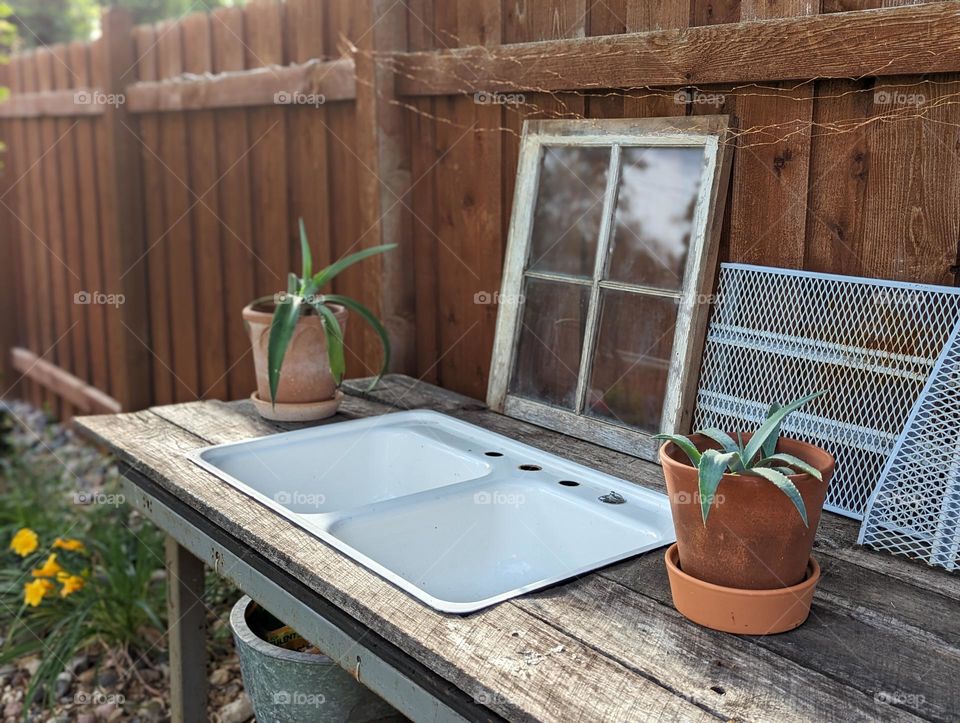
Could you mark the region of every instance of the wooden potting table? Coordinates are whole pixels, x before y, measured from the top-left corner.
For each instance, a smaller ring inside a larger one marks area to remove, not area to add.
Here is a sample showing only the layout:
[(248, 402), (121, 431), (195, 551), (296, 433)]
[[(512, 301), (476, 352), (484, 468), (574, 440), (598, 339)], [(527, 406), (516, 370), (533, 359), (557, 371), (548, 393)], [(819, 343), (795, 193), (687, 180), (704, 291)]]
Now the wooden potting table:
[[(661, 551), (648, 553), (560, 585), (463, 617), (436, 612), (186, 459), (183, 453), (198, 447), (270, 434), (295, 427), (262, 421), (248, 401), (226, 403), (211, 401), (162, 406), (135, 413), (75, 419), (81, 434), (113, 451), (123, 468), (128, 501), (168, 533), (171, 671), (175, 720), (204, 721), (206, 689), (203, 564), (225, 576), (311, 641), (412, 720), (549, 720), (566, 721), (725, 720), (790, 721), (958, 720), (960, 711), (960, 577), (855, 546), (857, 522), (825, 513), (814, 550), (824, 570), (809, 621), (797, 630), (777, 636), (749, 638), (713, 632), (688, 622), (673, 609)], [(664, 489), (659, 466), (491, 412), (480, 402), (395, 374), (368, 395), (363, 382), (348, 384), (340, 414), (325, 423), (413, 408), (434, 409), (652, 489)]]

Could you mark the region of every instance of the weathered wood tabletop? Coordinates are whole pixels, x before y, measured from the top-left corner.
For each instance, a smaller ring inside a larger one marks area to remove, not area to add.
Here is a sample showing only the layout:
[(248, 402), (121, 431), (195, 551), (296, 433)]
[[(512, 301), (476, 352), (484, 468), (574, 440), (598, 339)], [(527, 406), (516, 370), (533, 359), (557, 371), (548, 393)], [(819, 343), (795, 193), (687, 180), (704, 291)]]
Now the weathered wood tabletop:
[[(210, 444), (235, 441), (293, 428), (260, 420), (249, 402), (193, 402), (119, 415), (76, 419), (80, 432), (111, 449), (120, 461), (150, 479), (278, 567), (294, 575), (336, 607), (492, 711), (507, 719), (642, 721), (647, 720), (960, 720), (960, 577), (855, 546), (857, 523), (825, 513), (814, 549), (823, 569), (810, 620), (798, 630), (775, 636), (751, 638), (723, 634), (698, 627), (681, 617), (673, 608), (661, 551), (648, 553), (563, 584), (464, 617), (434, 611), (186, 459), (183, 452)], [(324, 423), (412, 408), (434, 409), (658, 491), (665, 488), (659, 466), (493, 413), (477, 401), (395, 374), (369, 394), (360, 383), (348, 384), (341, 413)]]

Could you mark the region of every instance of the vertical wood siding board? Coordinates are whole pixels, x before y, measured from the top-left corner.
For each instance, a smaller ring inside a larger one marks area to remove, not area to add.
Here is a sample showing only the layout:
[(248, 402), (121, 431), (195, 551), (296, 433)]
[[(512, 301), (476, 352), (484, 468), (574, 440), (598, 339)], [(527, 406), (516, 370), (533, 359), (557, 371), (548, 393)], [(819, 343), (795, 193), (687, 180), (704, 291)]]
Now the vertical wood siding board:
[[(175, 401), (193, 401), (200, 395), (199, 349), (200, 340), (196, 322), (198, 299), (196, 295), (196, 271), (191, 224), (191, 206), (196, 201), (189, 187), (189, 160), (191, 152), (184, 113), (170, 112), (159, 116), (161, 149), (158, 161), (161, 169), (165, 214), (161, 234), (163, 239), (158, 245), (166, 246), (168, 262), (172, 364)], [(158, 73), (161, 79), (176, 76), (183, 72), (183, 52), (182, 25), (178, 22), (165, 21), (157, 27)]]
[[(261, 261), (256, 268), (256, 295), (272, 294), (286, 289), (287, 274), (292, 270), (294, 239), (287, 216), (286, 135), (286, 107), (253, 108), (249, 113), (249, 127), (251, 154), (253, 206), (252, 211), (254, 248)], [(246, 67), (253, 68), (284, 63), (283, 34), (283, 4), (271, 0), (259, 0), (244, 6), (245, 21)]]
[[(255, 298), (255, 276), (258, 263), (252, 252), (254, 239), (252, 233), (251, 204), (244, 201), (252, 198), (250, 175), (249, 139), (247, 111), (242, 109), (224, 109), (217, 112), (217, 143), (218, 175), (221, 179), (216, 190), (222, 222), (221, 234), (224, 258), (224, 274), (227, 281), (224, 296), (229, 373), (229, 394), (232, 399), (247, 396), (255, 383), (250, 343), (242, 319), (242, 308)], [(244, 48), (244, 17), (242, 7), (219, 8), (212, 14), (213, 54), (214, 72), (241, 70), (245, 67)]]
[[(308, 106), (289, 109), (290, 138), (295, 139), (288, 147), (288, 165), (290, 176), (290, 219), (294, 234), (298, 235), (298, 219), (303, 218), (312, 252), (315, 269), (324, 266), (332, 261), (330, 241), (330, 210), (328, 192), (330, 179), (326, 150), (326, 108)], [(323, 59), (328, 56), (324, 44), (324, 31), (323, 4), (307, 0), (288, 0), (286, 7), (286, 28), (289, 62), (302, 63), (312, 59)], [(302, 267), (299, 245), (295, 245), (293, 256), (295, 269)]]
[[(44, 153), (42, 164), (45, 214), (47, 221), (47, 237), (50, 283), (45, 300), (52, 306), (54, 347), (47, 356), (48, 360), (68, 371), (73, 371), (70, 331), (70, 306), (73, 300), (67, 296), (73, 277), (67, 263), (61, 201), (64, 190), (63, 180), (59, 165), (59, 156), (65, 141), (58, 133), (58, 122), (52, 118), (45, 118), (40, 121), (41, 147)], [(38, 91), (51, 91), (54, 87), (54, 75), (53, 64), (56, 62), (51, 49), (45, 48), (36, 52)], [(57, 407), (59, 418), (66, 420), (72, 417), (73, 406), (58, 396)]]
[[(127, 114), (125, 106), (119, 103), (105, 106), (98, 125), (98, 163), (101, 194), (101, 223), (104, 242), (103, 266), (108, 285), (124, 296), (123, 305), (107, 308), (111, 393), (127, 409), (138, 409), (149, 405), (152, 392), (149, 316), (147, 304), (147, 272), (144, 262), (142, 176), (137, 118)], [(133, 78), (136, 58), (133, 42), (131, 13), (125, 9), (112, 6), (102, 17), (103, 37), (95, 44), (97, 61), (93, 64), (94, 82), (108, 94), (122, 94)]]
[[(76, 126), (77, 184), (81, 243), (83, 250), (82, 286), (84, 291), (106, 291), (103, 273), (103, 240), (100, 230), (100, 189), (96, 159), (96, 139), (98, 119), (79, 118)], [(108, 343), (105, 306), (97, 304), (82, 305), (89, 332), (84, 342), (87, 347), (90, 363), (91, 384), (105, 393), (109, 392), (109, 366), (107, 348)], [(88, 87), (92, 86), (91, 73), (91, 50), (89, 44), (77, 41), (70, 44), (68, 49), (71, 69), (78, 87)]]
[[(34, 282), (39, 313), (38, 355), (49, 360), (54, 359), (53, 344), (53, 322), (50, 271), (49, 237), (44, 202), (45, 192), (42, 161), (38, 163), (42, 155), (43, 145), (41, 129), (42, 120), (32, 119), (25, 123), (28, 177), (30, 186), (30, 216), (24, 218), (32, 233), (29, 242), (35, 250)], [(24, 55), (22, 70), (25, 91), (34, 92), (39, 90), (36, 51)], [(48, 389), (43, 388), (41, 394), (42, 403), (56, 413), (56, 398)]]
[[(391, 365), (393, 371), (409, 373), (416, 367), (415, 328), (414, 250), (411, 241), (411, 217), (409, 195), (411, 166), (409, 145), (406, 134), (409, 113), (394, 103), (394, 81), (390, 64), (375, 54), (407, 49), (407, 10), (391, 0), (375, 0), (364, 6), (363, 26), (370, 29), (361, 33), (356, 42), (359, 51), (355, 58), (358, 81), (356, 109), (358, 136), (358, 154), (361, 160), (360, 202), (365, 245), (396, 243), (397, 249), (366, 262), (363, 268), (365, 287), (390, 336), (393, 349)], [(365, 361), (376, 368), (380, 367), (380, 354), (375, 337), (367, 332), (366, 338), (373, 344), (366, 352)]]
[[(329, 167), (336, 170), (334, 182), (330, 184), (331, 232), (332, 257), (336, 259), (361, 248), (364, 232), (359, 197), (362, 171), (358, 157), (357, 117), (355, 103), (334, 103), (327, 108), (327, 150)], [(353, 42), (367, 29), (363, 24), (363, 8), (351, 0), (332, 0), (328, 5), (326, 34), (328, 51), (338, 58), (345, 49), (344, 40)], [(345, 337), (348, 376), (376, 373), (376, 341), (367, 325), (349, 321)], [(333, 284), (334, 292), (352, 296), (373, 308), (375, 299), (371, 294), (375, 291), (366, 287), (363, 267), (355, 266), (337, 277)]]
[[(76, 303), (75, 294), (83, 289), (82, 278), (84, 266), (80, 234), (80, 227), (76, 144), (79, 137), (77, 119), (57, 119), (56, 128), (57, 136), (62, 139), (58, 148), (62, 202), (65, 261), (73, 273), (66, 276), (66, 292), (69, 304), (69, 322), (72, 328), (69, 339), (71, 348), (72, 373), (89, 383), (90, 377), (87, 343), (89, 332), (83, 304)], [(75, 87), (75, 76), (70, 67), (69, 51), (67, 45), (58, 45), (53, 50), (55, 58), (54, 69), (54, 87), (60, 90), (68, 90)]]
[[(224, 292), (223, 259), (218, 197), (215, 187), (218, 181), (215, 119), (213, 110), (203, 110), (187, 114), (187, 128), (190, 148), (189, 181), (193, 194), (192, 225), (193, 245), (197, 275), (195, 292), (198, 303), (196, 310), (196, 324), (199, 336), (200, 393), (203, 398), (224, 399), (228, 398), (226, 327)], [(197, 74), (209, 73), (213, 70), (210, 19), (206, 11), (187, 15), (182, 21), (185, 72)]]
[[(14, 185), (18, 177), (16, 151), (12, 151), (12, 143), (15, 136), (15, 120), (9, 119), (0, 125), (0, 130), (6, 151), (3, 155), (5, 160), (0, 185), (0, 198), (4, 199), (5, 206), (0, 206), (0, 228), (5, 229), (0, 244), (4, 258), (8, 258), (8, 262), (0, 272), (0, 282), (3, 296), (2, 302), (7, 310), (7, 318), (2, 321), (3, 333), (0, 339), (0, 396), (13, 399), (21, 397), (26, 387), (17, 380), (20, 375), (12, 366), (11, 349), (15, 346), (23, 346), (26, 336), (24, 305), (24, 280), (19, 223), (14, 216), (18, 203)], [(0, 86), (12, 89), (12, 66), (8, 64), (0, 67)]]
[[(411, 179), (410, 202), (412, 210), (411, 239), (414, 249), (414, 261), (416, 325), (416, 376), (433, 383), (438, 380), (435, 362), (439, 355), (437, 340), (439, 315), (437, 290), (438, 278), (438, 249), (434, 235), (436, 227), (436, 174), (431, 167), (437, 156), (435, 111), (432, 97), (414, 101), (418, 112), (408, 111), (408, 142), (411, 149)], [(433, 0), (412, 0), (407, 5), (409, 15), (407, 23), (408, 46), (411, 51), (434, 49), (437, 43)]]
[(830, 132), (823, 127), (827, 124), (849, 124), (868, 119), (872, 112), (871, 81), (825, 80), (817, 82), (814, 116), (814, 136), (811, 140), (811, 152), (805, 269), (851, 275), (865, 274), (858, 245), (863, 241), (863, 218), (870, 167), (867, 128), (845, 132)]
[[(162, 166), (161, 120), (159, 114), (145, 114), (140, 117), (141, 149), (143, 180), (145, 240), (149, 290), (149, 305), (151, 336), (151, 347), (155, 360), (153, 367), (153, 402), (160, 405), (173, 403), (174, 399), (173, 357), (171, 335), (169, 244), (165, 238), (165, 212), (163, 176), (168, 172)], [(137, 57), (137, 76), (139, 81), (154, 81), (160, 79), (157, 64), (157, 29), (150, 24), (136, 27), (134, 34)]]
[[(27, 140), (28, 132), (26, 120), (14, 120), (11, 124), (12, 135), (9, 144), (15, 173), (16, 193), (14, 206), (16, 215), (14, 231), (18, 239), (21, 262), (20, 287), (24, 304), (24, 314), (25, 340), (29, 348), (36, 353), (40, 354), (40, 318), (35, 281), (37, 277), (37, 243), (27, 227), (32, 217), (30, 176), (28, 169), (32, 160)], [(25, 60), (23, 56), (15, 56), (8, 67), (12, 94), (25, 92), (24, 80)], [(38, 406), (42, 401), (41, 387), (31, 380), (25, 380), (25, 391), (29, 400)]]
[[(774, 95), (778, 97), (758, 97), (756, 89), (749, 88), (738, 94), (736, 102), (740, 128), (770, 127), (768, 130), (743, 134), (739, 145), (733, 181), (733, 206), (731, 210), (730, 252), (733, 260), (792, 268), (801, 268), (804, 262), (810, 153), (810, 126), (813, 108), (813, 84), (780, 83), (773, 86), (778, 90), (764, 91), (765, 96)], [(770, 3), (749, 1), (741, 4), (742, 20), (764, 19), (799, 13), (815, 14), (819, 7), (805, 1)]]

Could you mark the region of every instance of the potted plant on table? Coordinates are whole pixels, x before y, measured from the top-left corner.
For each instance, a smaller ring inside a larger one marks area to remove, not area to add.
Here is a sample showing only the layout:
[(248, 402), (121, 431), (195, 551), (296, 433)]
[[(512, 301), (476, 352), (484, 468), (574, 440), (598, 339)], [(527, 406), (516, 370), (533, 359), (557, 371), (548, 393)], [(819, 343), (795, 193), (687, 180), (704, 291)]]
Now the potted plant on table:
[(380, 338), (384, 352), (383, 364), (377, 379), (386, 371), (390, 358), (390, 342), (385, 328), (375, 315), (361, 303), (345, 295), (320, 293), (337, 275), (358, 262), (394, 248), (395, 244), (373, 247), (348, 255), (314, 274), (312, 266), (312, 258), (302, 218), (299, 223), (302, 258), (302, 275), (289, 274), (287, 291), (271, 297), (261, 297), (244, 308), (243, 317), (252, 345), (258, 389), (250, 396), (262, 417), (277, 421), (308, 421), (328, 417), (336, 412), (342, 395), (338, 389), (345, 371), (343, 334), (350, 311), (354, 312), (374, 329)]
[(686, 437), (678, 435), (657, 435), (666, 441), (658, 453), (664, 470), (678, 542), (667, 551), (666, 560), (675, 607), (685, 616), (710, 628), (742, 634), (769, 634), (793, 629), (805, 621), (821, 570), (810, 554), (835, 461), (827, 451), (798, 440), (780, 437), (780, 426), (787, 416), (820, 395), (822, 391), (781, 407), (773, 404), (763, 424), (753, 434), (730, 434), (712, 427)]

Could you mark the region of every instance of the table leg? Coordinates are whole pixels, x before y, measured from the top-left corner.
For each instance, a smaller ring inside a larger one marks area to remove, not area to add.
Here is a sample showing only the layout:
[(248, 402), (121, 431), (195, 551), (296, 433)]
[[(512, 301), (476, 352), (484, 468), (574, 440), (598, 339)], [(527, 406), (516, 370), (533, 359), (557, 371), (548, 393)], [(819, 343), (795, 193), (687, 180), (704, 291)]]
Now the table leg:
[(167, 596), (170, 676), (171, 682), (171, 718), (174, 723), (201, 723), (207, 719), (206, 709), (207, 701), (206, 609), (203, 602), (204, 580), (204, 564), (185, 548), (180, 546), (174, 538), (167, 536), (165, 547), (167, 578)]

